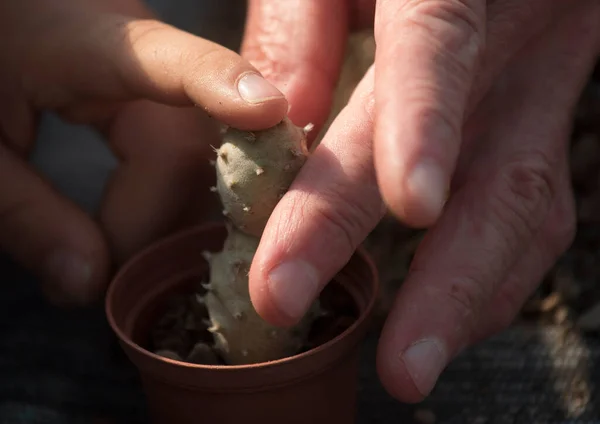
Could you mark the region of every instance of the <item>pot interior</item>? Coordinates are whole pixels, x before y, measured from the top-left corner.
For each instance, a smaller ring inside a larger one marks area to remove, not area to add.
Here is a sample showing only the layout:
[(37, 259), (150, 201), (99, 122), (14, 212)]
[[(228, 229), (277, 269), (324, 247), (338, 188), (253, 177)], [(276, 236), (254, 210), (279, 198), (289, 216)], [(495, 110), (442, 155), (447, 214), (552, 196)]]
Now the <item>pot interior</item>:
[[(310, 369), (322, 369), (334, 363), (355, 347), (364, 336), (377, 294), (377, 276), (375, 268), (367, 255), (359, 250), (323, 291), (320, 298), (326, 308), (335, 311), (334, 317), (325, 317), (314, 324), (307, 346), (295, 356), (254, 366), (204, 366), (178, 361), (166, 360), (153, 353), (152, 334), (157, 322), (167, 309), (173, 296), (192, 293), (199, 290), (200, 283), (207, 280), (208, 264), (201, 253), (206, 250), (215, 252), (221, 249), (227, 233), (223, 225), (217, 224), (198, 228), (173, 236), (156, 244), (137, 255), (118, 273), (107, 294), (106, 309), (109, 321), (132, 359), (144, 368), (151, 367), (159, 374), (166, 372), (179, 372), (172, 367), (181, 368), (181, 379), (197, 382), (199, 377), (218, 369), (237, 369), (238, 376), (232, 379), (219, 377), (223, 386), (240, 385), (239, 370), (244, 369), (244, 373), (255, 373), (257, 368), (274, 367), (288, 367), (290, 361), (296, 364), (294, 374), (303, 375)], [(212, 337), (210, 333), (198, 331), (193, 335), (199, 339)], [(192, 367), (195, 371), (195, 377), (183, 370)], [(341, 318), (340, 322), (334, 322), (335, 318)]]
[[(166, 346), (173, 346), (172, 350), (179, 353), (191, 351), (195, 343), (202, 342), (211, 345), (212, 337), (202, 320), (209, 318), (206, 308), (194, 303), (194, 294), (203, 294), (202, 282), (207, 281), (207, 270), (196, 269), (188, 273), (176, 276), (161, 286), (161, 290), (153, 291), (144, 303), (139, 305), (134, 318), (129, 321), (128, 333), (132, 341), (146, 350), (155, 352)], [(329, 313), (316, 319), (311, 327), (307, 342), (297, 354), (303, 353), (327, 343), (347, 330), (359, 319), (361, 311), (366, 306), (361, 304), (361, 299), (357, 291), (347, 290), (340, 281), (334, 280), (323, 291), (320, 296), (321, 307)], [(185, 328), (186, 317), (191, 324)], [(175, 317), (166, 321), (163, 317)], [(219, 365), (226, 365), (223, 361)]]

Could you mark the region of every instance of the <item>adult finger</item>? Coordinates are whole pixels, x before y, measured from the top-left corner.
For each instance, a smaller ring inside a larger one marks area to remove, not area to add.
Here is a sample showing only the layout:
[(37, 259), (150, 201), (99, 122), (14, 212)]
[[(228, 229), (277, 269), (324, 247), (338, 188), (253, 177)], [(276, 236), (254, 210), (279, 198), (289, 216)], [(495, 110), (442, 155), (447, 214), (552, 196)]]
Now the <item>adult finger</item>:
[(376, 13), (375, 36), (377, 44), (375, 96), (377, 100), (377, 115), (375, 125), (375, 164), (382, 194), (391, 209), (409, 225), (421, 227), (431, 225), (441, 213), (446, 196), (453, 167), (458, 156), (465, 107), (485, 41), (486, 2), (482, 0), (399, 1), (383, 0), (378, 2)]
[(61, 196), (7, 147), (0, 142), (0, 248), (20, 264), (35, 273), (44, 283), (44, 289), (51, 299), (61, 303), (82, 304), (98, 299), (106, 283), (109, 264), (107, 249), (102, 235), (92, 220), (77, 207)]
[(144, 101), (133, 103), (122, 109), (112, 122), (107, 134), (112, 149), (120, 161), (106, 189), (101, 208), (100, 218), (116, 262), (121, 263), (151, 242), (174, 231), (209, 218), (211, 211), (220, 214), (218, 197), (209, 192), (209, 186), (214, 185), (215, 173), (208, 160), (215, 154), (209, 145), (219, 145), (218, 128), (204, 115), (194, 108), (177, 108)]
[(37, 107), (57, 110), (65, 116), (78, 113), (78, 104), (88, 99), (114, 101), (144, 99), (175, 106), (198, 106), (218, 120), (238, 128), (250, 130), (262, 129), (277, 124), (286, 113), (288, 105), (282, 93), (264, 79), (256, 69), (237, 54), (217, 44), (190, 34), (158, 21), (105, 13), (82, 13), (65, 25), (41, 32), (45, 40), (37, 40), (33, 34), (26, 41), (37, 48), (29, 49), (24, 59), (32, 71), (27, 76), (26, 90)]
[(543, 225), (525, 254), (519, 259), (505, 281), (501, 284), (486, 308), (486, 312), (476, 326), (469, 342), (471, 344), (476, 343), (508, 327), (513, 321), (527, 300), (556, 261), (572, 243), (576, 229), (576, 219), (575, 206), (568, 167), (568, 154), (565, 150), (562, 163), (557, 171), (559, 184), (556, 198)]
[[(511, 59), (531, 39), (579, 3), (566, 0), (532, 0), (525, 2), (518, 0), (495, 0), (487, 3), (487, 13), (483, 12), (482, 1), (474, 1), (381, 2), (378, 8), (377, 34), (379, 47), (377, 62), (383, 64), (379, 68), (378, 114), (375, 161), (384, 198), (394, 212), (408, 224), (416, 226), (427, 226), (434, 222), (443, 207), (447, 187), (454, 171), (456, 159), (461, 148), (461, 125), (474, 111), (489, 88)], [(419, 164), (429, 164), (431, 171), (423, 171)], [(404, 27), (410, 36), (397, 37)], [(486, 27), (482, 28), (482, 16), (486, 15)], [(485, 48), (480, 54), (476, 54), (485, 40)], [(400, 30), (394, 26), (395, 19), (400, 21)]]
[(339, 74), (344, 52), (345, 39), (347, 34), (348, 0), (298, 0), (294, 1), (264, 0), (249, 0), (247, 22), (242, 49), (242, 55), (258, 68), (268, 80), (272, 82), (284, 92), (290, 103), (289, 117), (298, 125), (303, 126), (310, 123), (315, 124), (315, 131), (311, 134), (316, 134), (329, 115), (333, 93)]
[(377, 183), (371, 163), (372, 157), (371, 143), (367, 142), (372, 137), (373, 89), (373, 67), (367, 73), (348, 104), (334, 121), (327, 136), (321, 142), (302, 169), (287, 193), (280, 201), (271, 216), (264, 231), (250, 270), (250, 294), (255, 309), (267, 320), (277, 325), (287, 325), (295, 323), (303, 314), (325, 285), (346, 262), (356, 248), (382, 217), (385, 209), (377, 188)]
[[(404, 401), (418, 401), (429, 393), (443, 369), (454, 356), (468, 344), (488, 306), (520, 257), (523, 248), (530, 246), (545, 220), (558, 188), (556, 171), (564, 159), (566, 142), (569, 134), (570, 115), (565, 112), (572, 109), (593, 63), (594, 45), (593, 29), (598, 18), (598, 6), (594, 1), (564, 19), (560, 26), (544, 34), (524, 52), (512, 71), (506, 98), (519, 92), (519, 102), (509, 103), (497, 116), (482, 154), (476, 158), (465, 184), (453, 195), (443, 216), (421, 244), (415, 257), (411, 271), (401, 289), (382, 333), (378, 355), (378, 371), (383, 384), (392, 395)], [(563, 82), (558, 88), (556, 81)]]

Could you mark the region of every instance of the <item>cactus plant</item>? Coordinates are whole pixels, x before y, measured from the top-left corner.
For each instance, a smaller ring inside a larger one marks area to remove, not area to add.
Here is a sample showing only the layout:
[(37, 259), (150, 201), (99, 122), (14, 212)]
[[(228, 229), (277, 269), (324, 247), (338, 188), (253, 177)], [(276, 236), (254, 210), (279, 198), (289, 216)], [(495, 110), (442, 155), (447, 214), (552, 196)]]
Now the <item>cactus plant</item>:
[(274, 327), (262, 319), (254, 309), (250, 299), (248, 284), (248, 272), (264, 228), (275, 206), (291, 184), (308, 157), (306, 135), (312, 127), (298, 128), (286, 117), (276, 126), (260, 131), (251, 132), (230, 128), (224, 129), (222, 145), (216, 150), (217, 157), (214, 162), (217, 176), (217, 185), (211, 189), (219, 195), (227, 221), (227, 237), (222, 250), (217, 253), (203, 252), (210, 266), (210, 280), (205, 284), (206, 294), (197, 299), (206, 306), (209, 316), (209, 330), (213, 335), (215, 349), (227, 364), (248, 364), (273, 360), (292, 355), (299, 351), (306, 339), (312, 322), (320, 314), (318, 300), (314, 303), (309, 311), (297, 325), (287, 328)]

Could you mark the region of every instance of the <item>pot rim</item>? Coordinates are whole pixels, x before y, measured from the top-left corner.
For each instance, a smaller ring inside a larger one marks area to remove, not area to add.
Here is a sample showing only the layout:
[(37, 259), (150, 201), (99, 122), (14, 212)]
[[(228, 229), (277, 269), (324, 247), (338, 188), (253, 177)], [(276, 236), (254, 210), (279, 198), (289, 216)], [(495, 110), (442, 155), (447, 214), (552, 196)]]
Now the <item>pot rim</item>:
[(115, 282), (122, 281), (122, 276), (146, 256), (162, 248), (164, 245), (174, 243), (182, 239), (199, 235), (208, 230), (226, 225), (218, 221), (201, 224), (191, 227), (157, 240), (141, 250), (130, 258), (118, 271), (113, 277), (107, 289), (105, 300), (105, 312), (109, 325), (121, 341), (138, 354), (151, 358), (157, 361), (184, 368), (210, 371), (227, 372), (234, 372), (242, 370), (251, 370), (275, 368), (291, 363), (307, 359), (333, 347), (357, 330), (372, 314), (379, 293), (379, 281), (378, 272), (372, 258), (363, 246), (358, 246), (352, 255), (358, 255), (368, 268), (371, 276), (369, 280), (371, 295), (366, 305), (352, 325), (335, 337), (324, 343), (314, 348), (294, 355), (271, 361), (251, 364), (233, 365), (207, 365), (190, 363), (166, 358), (156, 354), (133, 341), (121, 328), (116, 322), (112, 310), (114, 299), (114, 294), (117, 289)]

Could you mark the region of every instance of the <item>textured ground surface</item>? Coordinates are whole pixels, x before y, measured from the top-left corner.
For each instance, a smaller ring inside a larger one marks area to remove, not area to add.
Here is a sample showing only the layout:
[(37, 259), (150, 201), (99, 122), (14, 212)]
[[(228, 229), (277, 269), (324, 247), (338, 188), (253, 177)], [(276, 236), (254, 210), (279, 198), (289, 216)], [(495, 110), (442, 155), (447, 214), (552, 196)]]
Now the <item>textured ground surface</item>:
[[(597, 185), (600, 154), (598, 114), (600, 110), (600, 84), (590, 85), (582, 105), (574, 141), (574, 157), (580, 213), (580, 231), (578, 240), (553, 271), (529, 305), (523, 320), (510, 329), (485, 343), (468, 350), (447, 369), (433, 395), (423, 405), (407, 406), (392, 401), (380, 387), (374, 369), (376, 332), (365, 342), (360, 377), (359, 423), (464, 423), (583, 424), (600, 423), (600, 339), (594, 334), (600, 326), (600, 312), (594, 312), (600, 298), (598, 257), (599, 226), (594, 220), (600, 213)], [(124, 358), (105, 322), (101, 307), (86, 311), (72, 312), (53, 309), (41, 298), (34, 280), (0, 256), (0, 418), (0, 424), (146, 423), (145, 411), (135, 372)], [(114, 165), (113, 157), (99, 139), (85, 128), (66, 126), (48, 115), (45, 119), (34, 160), (56, 183), (58, 187), (88, 210), (96, 208), (104, 180)], [(223, 0), (219, 2), (194, 0), (160, 1), (149, 1), (171, 23), (235, 47), (241, 15), (239, 7), (243, 0)], [(378, 256), (384, 282), (391, 291), (401, 280), (414, 244), (397, 241), (406, 237), (405, 232), (382, 226), (369, 241)], [(363, 69), (369, 61), (370, 41), (366, 40), (365, 57), (355, 56), (348, 60), (354, 68)], [(350, 70), (342, 78), (349, 85), (356, 76)], [(340, 90), (339, 107), (350, 90)], [(238, 6), (237, 12), (226, 14), (227, 5)], [(579, 330), (582, 325), (589, 329), (585, 333)]]
[[(521, 423), (525, 424), (600, 423), (600, 393), (596, 386), (600, 380), (600, 341), (591, 337), (583, 337), (562, 327), (548, 326), (533, 328), (524, 325), (517, 326), (466, 352), (447, 369), (433, 395), (422, 405), (410, 406), (402, 405), (390, 399), (380, 386), (374, 369), (375, 333), (365, 342), (360, 377), (358, 423)], [(135, 372), (123, 356), (105, 322), (101, 308), (76, 313), (50, 308), (41, 297), (33, 280), (6, 261), (0, 261), (3, 281), (0, 290), (0, 424), (147, 423), (143, 401)]]

